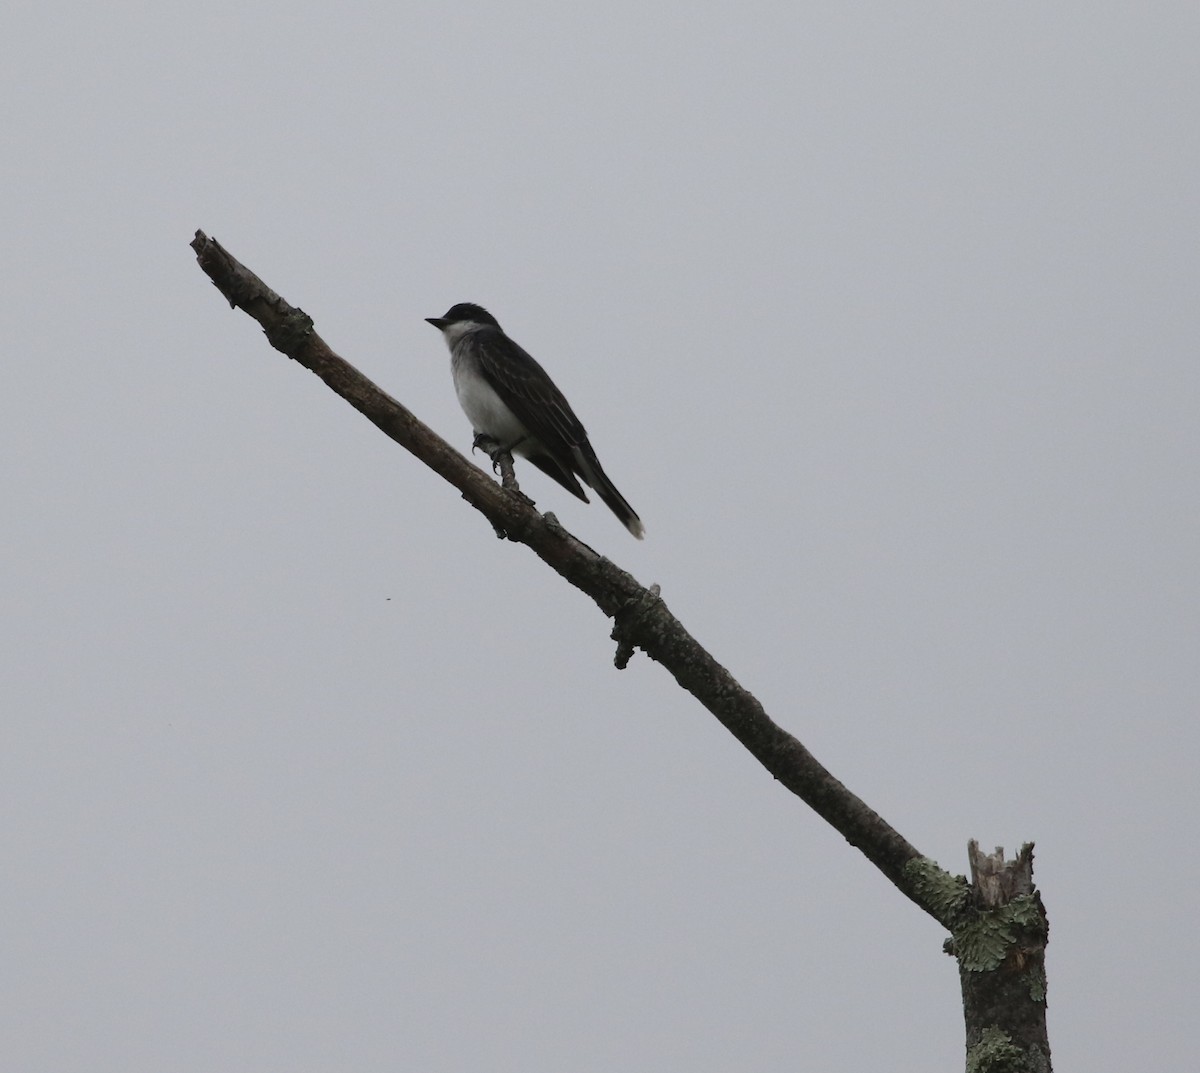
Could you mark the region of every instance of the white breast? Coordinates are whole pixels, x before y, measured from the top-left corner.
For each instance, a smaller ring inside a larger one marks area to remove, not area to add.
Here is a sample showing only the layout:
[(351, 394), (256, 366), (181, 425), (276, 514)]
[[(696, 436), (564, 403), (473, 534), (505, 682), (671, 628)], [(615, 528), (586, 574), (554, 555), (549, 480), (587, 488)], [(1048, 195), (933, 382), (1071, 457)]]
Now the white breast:
[(473, 362), (462, 360), (457, 353), (452, 356), (452, 372), (457, 396), (461, 406), (471, 423), (474, 432), (490, 436), (506, 448), (511, 448), (526, 436), (526, 431), (522, 423), (482, 376)]

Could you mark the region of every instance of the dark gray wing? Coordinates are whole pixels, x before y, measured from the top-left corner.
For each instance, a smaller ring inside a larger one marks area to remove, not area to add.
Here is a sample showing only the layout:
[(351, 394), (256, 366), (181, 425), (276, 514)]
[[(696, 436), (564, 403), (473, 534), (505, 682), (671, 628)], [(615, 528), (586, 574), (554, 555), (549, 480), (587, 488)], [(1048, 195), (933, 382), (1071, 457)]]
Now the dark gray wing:
[(575, 477), (578, 467), (572, 448), (576, 443), (586, 443), (586, 432), (565, 398), (536, 360), (496, 328), (475, 332), (473, 342), (482, 375), (526, 428), (534, 442), (526, 442), (522, 451), (529, 461), (585, 503), (588, 498)]
[(569, 470), (574, 471), (571, 448), (588, 442), (586, 431), (566, 399), (537, 361), (500, 331), (485, 329), (475, 334), (476, 353), (484, 376), (497, 393), (535, 438)]
[(588, 440), (586, 431), (564, 396), (537, 361), (499, 330), (486, 329), (478, 332), (475, 338), (481, 371), (488, 382), (543, 449), (528, 455), (530, 461), (581, 499), (588, 501), (574, 476), (579, 475), (587, 485), (593, 488), (633, 535), (641, 539), (645, 531), (640, 519), (604, 472)]

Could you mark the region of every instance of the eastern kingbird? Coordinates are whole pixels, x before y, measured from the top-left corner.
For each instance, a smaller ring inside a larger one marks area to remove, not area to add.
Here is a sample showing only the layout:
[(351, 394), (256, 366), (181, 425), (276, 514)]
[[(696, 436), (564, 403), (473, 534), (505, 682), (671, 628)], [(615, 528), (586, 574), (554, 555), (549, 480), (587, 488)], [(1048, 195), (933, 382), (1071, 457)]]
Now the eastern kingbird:
[(605, 474), (589, 441), (585, 430), (566, 399), (537, 361), (506, 335), (494, 317), (480, 305), (459, 302), (442, 317), (425, 318), (442, 332), (451, 354), (451, 368), (458, 399), (477, 436), (492, 438), (504, 450), (525, 458), (585, 502), (589, 500), (576, 479), (576, 475), (594, 490), (635, 537), (642, 540), (645, 531), (641, 520)]

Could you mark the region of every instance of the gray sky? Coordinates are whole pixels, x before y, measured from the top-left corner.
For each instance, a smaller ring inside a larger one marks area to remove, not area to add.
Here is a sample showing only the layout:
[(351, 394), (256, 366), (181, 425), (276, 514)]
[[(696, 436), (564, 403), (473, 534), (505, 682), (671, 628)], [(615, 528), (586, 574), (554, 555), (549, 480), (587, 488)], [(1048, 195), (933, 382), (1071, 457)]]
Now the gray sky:
[(1193, 4), (735, 5), (318, 5), (298, 3), (9, 10), (3, 39), (3, 468), (5, 502), (0, 1007), (6, 1067), (24, 1073), (251, 1070), (920, 1070), (960, 1068), (963, 1032), (956, 972), (937, 929), (643, 657), (617, 674), (604, 618), (521, 549), (500, 542), (460, 499), (221, 303), (186, 245), (202, 227), (314, 318), (328, 342), (465, 451), (471, 433), (455, 402), (443, 343), (423, 320), (464, 299), (484, 303), (568, 392), (613, 479), (647, 524), (645, 544), (534, 473), (523, 486), (583, 538), (649, 583), (783, 725), (925, 853), (962, 872), (967, 844), (1038, 843), (1037, 877), (1050, 911), (1050, 1037), (1060, 1069), (1182, 1068), (1192, 1056), (1200, 943), (1192, 912), (1200, 660), (1199, 10)]

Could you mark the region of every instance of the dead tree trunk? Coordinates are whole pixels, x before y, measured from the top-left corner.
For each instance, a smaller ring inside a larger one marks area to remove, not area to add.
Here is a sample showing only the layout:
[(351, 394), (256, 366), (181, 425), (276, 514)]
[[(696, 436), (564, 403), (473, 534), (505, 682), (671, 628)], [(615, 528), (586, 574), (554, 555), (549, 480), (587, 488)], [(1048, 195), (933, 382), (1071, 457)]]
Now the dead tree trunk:
[(1045, 947), (1048, 940), (1048, 920), (1032, 876), (1033, 844), (1023, 845), (1015, 860), (1005, 860), (1002, 847), (992, 855), (983, 854), (973, 840), (968, 847), (971, 873), (972, 909), (945, 946), (958, 960), (966, 1025), (968, 1071), (1019, 1069), (1048, 1073), (1051, 1067), (1045, 1012), (1046, 1005)]

